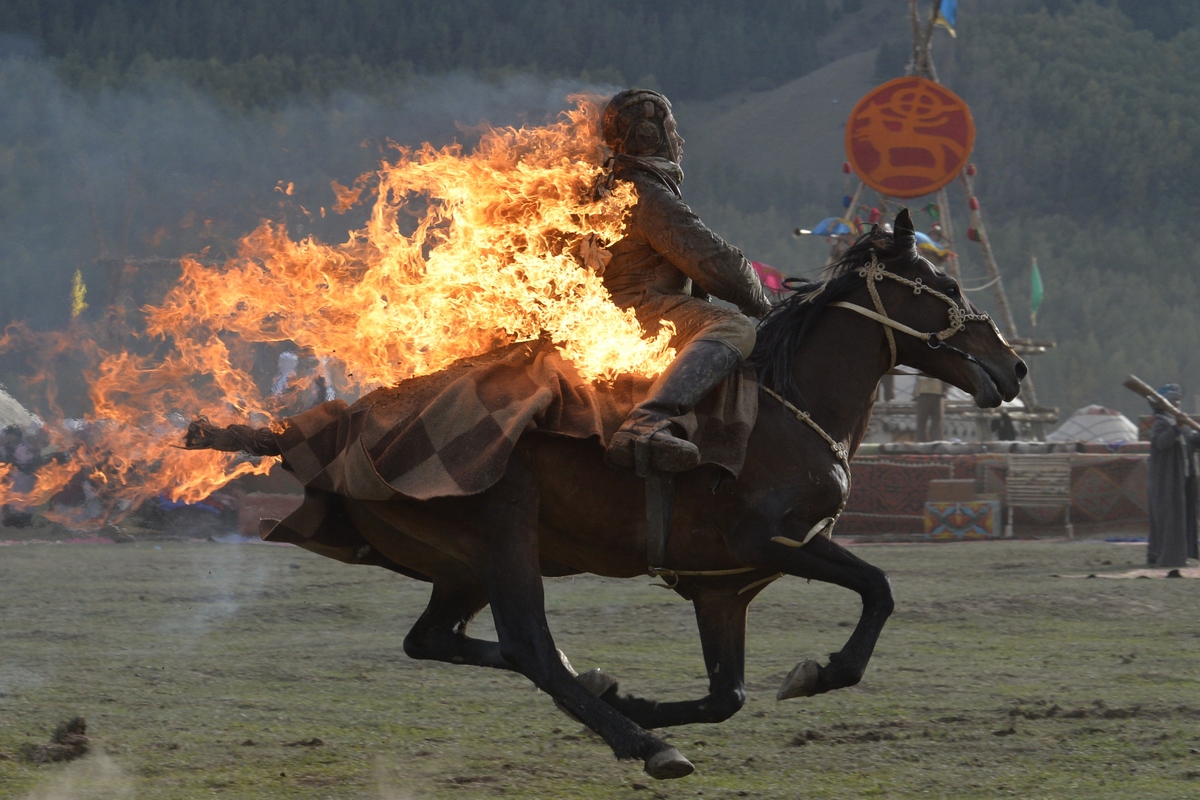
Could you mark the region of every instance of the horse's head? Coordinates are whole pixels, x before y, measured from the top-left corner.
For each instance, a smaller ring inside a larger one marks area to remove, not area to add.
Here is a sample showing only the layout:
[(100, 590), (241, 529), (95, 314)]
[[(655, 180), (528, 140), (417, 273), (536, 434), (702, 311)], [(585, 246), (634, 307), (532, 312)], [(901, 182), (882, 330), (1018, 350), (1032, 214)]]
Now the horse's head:
[(1016, 397), (1028, 368), (1000, 333), (989, 316), (973, 306), (956, 281), (919, 254), (911, 217), (905, 208), (897, 215), (893, 234), (879, 233), (861, 238), (840, 261), (839, 268), (865, 279), (865, 286), (846, 297), (828, 303), (871, 317), (883, 326), (891, 363), (909, 366), (970, 393), (980, 408), (995, 407)]

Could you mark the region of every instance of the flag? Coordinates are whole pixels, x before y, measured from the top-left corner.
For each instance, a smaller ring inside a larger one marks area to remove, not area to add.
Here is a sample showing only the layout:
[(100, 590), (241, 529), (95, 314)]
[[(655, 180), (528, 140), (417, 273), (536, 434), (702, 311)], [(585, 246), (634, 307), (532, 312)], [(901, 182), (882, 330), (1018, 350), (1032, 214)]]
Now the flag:
[(830, 217), (821, 220), (815, 228), (811, 232), (812, 235), (830, 236), (851, 234), (852, 230), (848, 221), (843, 218)]
[(1042, 278), (1038, 266), (1036, 257), (1032, 257), (1031, 282), (1031, 323), (1036, 328), (1036, 319), (1037, 313), (1042, 303), (1044, 295), (1044, 290)]
[(766, 287), (770, 291), (778, 295), (785, 291), (784, 281), (785, 277), (781, 271), (764, 263), (755, 261), (751, 261), (752, 266), (761, 281)]
[(86, 293), (86, 289), (81, 272), (81, 270), (77, 269), (74, 276), (72, 288), (72, 308), (71, 315), (72, 319), (78, 318), (81, 313), (89, 306), (85, 301)]
[(945, 28), (949, 32), (951, 36), (956, 38), (956, 33), (954, 27), (956, 23), (957, 9), (957, 0), (941, 0), (939, 10), (935, 20), (935, 25)]

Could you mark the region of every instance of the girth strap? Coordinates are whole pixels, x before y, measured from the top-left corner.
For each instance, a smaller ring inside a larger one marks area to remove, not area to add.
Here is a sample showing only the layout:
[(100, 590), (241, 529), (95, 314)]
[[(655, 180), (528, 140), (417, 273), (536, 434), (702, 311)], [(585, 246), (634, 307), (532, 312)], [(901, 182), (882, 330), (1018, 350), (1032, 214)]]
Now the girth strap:
[(647, 560), (651, 573), (665, 566), (666, 543), (670, 528), (672, 507), (674, 496), (674, 474), (657, 470), (648, 470), (645, 479), (645, 490), (647, 519), (646, 536)]

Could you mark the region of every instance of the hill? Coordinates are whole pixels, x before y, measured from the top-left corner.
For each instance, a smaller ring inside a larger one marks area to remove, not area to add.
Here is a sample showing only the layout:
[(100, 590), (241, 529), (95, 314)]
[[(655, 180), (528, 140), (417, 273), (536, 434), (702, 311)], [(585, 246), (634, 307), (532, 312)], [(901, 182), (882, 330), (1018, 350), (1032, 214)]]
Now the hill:
[(851, 108), (873, 85), (877, 48), (844, 57), (807, 75), (767, 91), (731, 94), (713, 102), (684, 104), (676, 114), (685, 138), (686, 162), (723, 164), (753, 179), (776, 178), (785, 173), (805, 182), (822, 183), (841, 176), (840, 167), (845, 159), (843, 141), (845, 118)]

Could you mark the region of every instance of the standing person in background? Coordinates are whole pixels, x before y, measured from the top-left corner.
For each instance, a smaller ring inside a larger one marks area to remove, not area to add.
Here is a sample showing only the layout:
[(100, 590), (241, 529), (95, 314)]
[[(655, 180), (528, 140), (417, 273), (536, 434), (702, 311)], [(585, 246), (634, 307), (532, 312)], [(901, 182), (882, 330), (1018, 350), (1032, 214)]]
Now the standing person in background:
[[(1197, 472), (1200, 465), (1197, 453), (1200, 448), (1200, 433), (1189, 429), (1181, 429), (1176, 418), (1161, 408), (1154, 407), (1155, 415), (1150, 437), (1151, 449), (1148, 466), (1148, 499), (1150, 526), (1146, 563), (1152, 567), (1184, 567), (1188, 558), (1199, 558), (1197, 536)], [(1184, 396), (1179, 384), (1169, 384), (1158, 389), (1158, 394), (1177, 407)]]
[(920, 375), (916, 382), (915, 406), (917, 426), (916, 434), (918, 443), (943, 440), (944, 392), (944, 384), (939, 380)]

